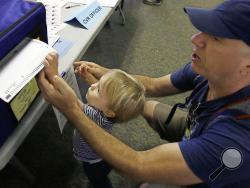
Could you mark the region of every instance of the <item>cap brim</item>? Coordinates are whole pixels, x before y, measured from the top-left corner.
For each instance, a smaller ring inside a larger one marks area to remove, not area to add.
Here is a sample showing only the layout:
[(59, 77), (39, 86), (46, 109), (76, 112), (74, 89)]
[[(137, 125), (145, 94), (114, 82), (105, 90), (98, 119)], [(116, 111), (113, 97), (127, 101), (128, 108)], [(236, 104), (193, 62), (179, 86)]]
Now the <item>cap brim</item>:
[(232, 35), (230, 31), (225, 25), (220, 18), (218, 12), (217, 12), (213, 9), (207, 9), (199, 8), (187, 7), (183, 9), (188, 15), (190, 20), (194, 27), (203, 32), (206, 33), (216, 36), (226, 38), (235, 38), (234, 35)]

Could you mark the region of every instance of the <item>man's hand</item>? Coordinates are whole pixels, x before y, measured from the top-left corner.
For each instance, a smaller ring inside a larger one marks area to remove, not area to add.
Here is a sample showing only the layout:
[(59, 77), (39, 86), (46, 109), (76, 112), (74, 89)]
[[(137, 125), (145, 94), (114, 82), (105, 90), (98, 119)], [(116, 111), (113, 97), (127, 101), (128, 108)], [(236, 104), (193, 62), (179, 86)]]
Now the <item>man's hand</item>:
[(103, 75), (109, 71), (110, 70), (97, 64), (92, 62), (82, 61), (78, 62), (76, 62), (73, 64), (74, 66), (75, 73), (79, 74), (86, 82), (90, 85), (98, 81)]
[(75, 106), (79, 104), (78, 99), (76, 95), (70, 86), (59, 76), (58, 69), (58, 55), (55, 53), (49, 53), (45, 58), (44, 62), (44, 67), (43, 71), (40, 72), (39, 77), (37, 81), (40, 89), (46, 101), (47, 101), (53, 105), (57, 108), (63, 113), (66, 114), (72, 110)]
[(44, 65), (44, 69), (47, 74), (46, 75), (46, 76), (51, 83), (53, 79), (53, 78), (55, 75), (59, 75), (58, 70), (58, 54), (54, 52), (50, 53), (45, 57), (44, 63), (43, 61)]
[[(50, 103), (67, 116), (70, 116), (71, 111), (77, 106), (79, 106), (78, 103), (78, 99), (75, 93), (72, 89), (60, 76), (56, 75), (52, 76), (49, 71), (45, 72), (46, 71), (41, 71), (39, 75), (39, 77), (37, 81), (40, 89), (46, 101)], [(52, 79), (51, 82), (46, 78), (47, 77), (49, 77)], [(46, 75), (46, 77), (45, 78), (45, 73)]]

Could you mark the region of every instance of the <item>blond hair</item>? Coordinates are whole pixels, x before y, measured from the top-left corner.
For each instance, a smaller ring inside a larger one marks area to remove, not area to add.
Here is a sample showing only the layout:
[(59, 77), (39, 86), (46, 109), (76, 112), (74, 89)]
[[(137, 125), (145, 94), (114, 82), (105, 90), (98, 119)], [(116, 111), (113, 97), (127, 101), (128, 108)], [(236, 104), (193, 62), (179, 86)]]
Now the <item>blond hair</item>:
[(141, 82), (140, 82), (125, 72), (118, 69), (113, 69), (108, 72), (109, 76), (105, 81), (103, 84), (103, 87), (107, 96), (109, 100), (108, 102), (108, 106), (115, 114), (115, 120), (116, 122), (120, 122), (127, 121), (136, 117), (142, 113), (144, 107), (145, 99), (145, 91), (144, 87)]

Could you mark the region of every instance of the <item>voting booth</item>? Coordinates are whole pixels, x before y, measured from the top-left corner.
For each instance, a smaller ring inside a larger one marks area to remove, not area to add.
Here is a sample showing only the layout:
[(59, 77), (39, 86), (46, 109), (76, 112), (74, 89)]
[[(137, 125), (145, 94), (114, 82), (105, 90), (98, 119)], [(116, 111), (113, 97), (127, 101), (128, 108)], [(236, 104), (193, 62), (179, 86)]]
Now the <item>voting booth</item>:
[[(0, 7), (0, 74), (4, 66), (9, 63), (9, 60), (18, 53), (18, 50), (23, 48), (28, 40), (23, 40), (29, 38), (34, 38), (38, 39), (47, 43), (46, 11), (44, 6), (40, 3), (30, 2), (22, 0), (1, 0)], [(11, 101), (7, 102), (9, 95), (6, 94), (5, 98), (2, 97), (0, 100), (0, 147), (16, 127), (23, 116), (39, 92), (35, 79), (34, 78), (26, 84), (14, 97)], [(1, 87), (5, 83), (0, 83)], [(9, 75), (10, 79), (13, 75)], [(17, 72), (20, 70), (14, 70)]]

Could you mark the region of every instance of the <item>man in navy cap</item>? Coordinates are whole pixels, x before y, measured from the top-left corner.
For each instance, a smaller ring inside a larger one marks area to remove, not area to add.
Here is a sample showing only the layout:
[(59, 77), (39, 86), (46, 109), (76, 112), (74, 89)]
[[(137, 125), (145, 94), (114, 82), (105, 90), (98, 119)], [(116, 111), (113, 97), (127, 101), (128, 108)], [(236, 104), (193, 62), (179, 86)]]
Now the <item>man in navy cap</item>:
[[(250, 0), (228, 0), (213, 9), (204, 9), (188, 7), (184, 9), (193, 24), (200, 32), (192, 36), (193, 50), (190, 63), (172, 74), (156, 78), (134, 75), (145, 85), (147, 96), (165, 96), (190, 90), (193, 91), (184, 104), (177, 104), (173, 108), (155, 101), (148, 101), (145, 105), (144, 116), (161, 137), (168, 139), (171, 143), (161, 145), (146, 151), (136, 151), (101, 129), (92, 121), (86, 117), (78, 105), (76, 96), (67, 84), (58, 76), (54, 76), (51, 70), (54, 66), (52, 59), (45, 67), (45, 71), (40, 74), (39, 85), (46, 99), (64, 113), (67, 117), (94, 149), (109, 163), (124, 174), (134, 179), (141, 181), (181, 185), (191, 185), (199, 187), (249, 187), (250, 183), (250, 81)], [(89, 67), (85, 77), (92, 76), (98, 80), (108, 69), (92, 63), (82, 62), (82, 65)], [(186, 109), (186, 112), (179, 109)]]

